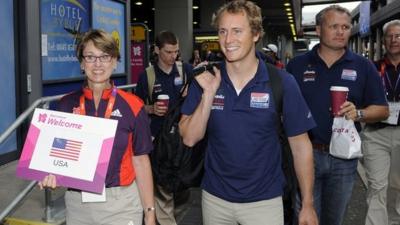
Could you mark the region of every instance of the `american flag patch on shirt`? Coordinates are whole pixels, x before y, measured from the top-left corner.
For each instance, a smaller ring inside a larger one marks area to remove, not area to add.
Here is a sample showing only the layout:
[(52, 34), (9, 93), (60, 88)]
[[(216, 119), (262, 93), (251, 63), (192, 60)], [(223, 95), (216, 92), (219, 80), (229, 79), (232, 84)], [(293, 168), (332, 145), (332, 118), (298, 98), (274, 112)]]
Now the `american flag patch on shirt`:
[(78, 161), (82, 146), (82, 142), (81, 141), (77, 141), (60, 138), (54, 138), (52, 146), (50, 152), (50, 156), (69, 160)]

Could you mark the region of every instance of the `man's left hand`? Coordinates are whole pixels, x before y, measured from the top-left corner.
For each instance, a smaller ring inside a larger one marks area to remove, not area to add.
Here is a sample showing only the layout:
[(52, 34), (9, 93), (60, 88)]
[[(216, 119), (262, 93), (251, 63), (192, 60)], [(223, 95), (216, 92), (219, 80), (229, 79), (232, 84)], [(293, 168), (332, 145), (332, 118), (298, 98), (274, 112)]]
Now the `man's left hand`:
[(317, 215), (313, 206), (303, 206), (299, 214), (299, 225), (318, 225), (318, 219)]
[(347, 101), (341, 105), (339, 113), (340, 116), (346, 116), (344, 117), (348, 120), (351, 120), (356, 121), (357, 117), (357, 111), (356, 106), (351, 102)]

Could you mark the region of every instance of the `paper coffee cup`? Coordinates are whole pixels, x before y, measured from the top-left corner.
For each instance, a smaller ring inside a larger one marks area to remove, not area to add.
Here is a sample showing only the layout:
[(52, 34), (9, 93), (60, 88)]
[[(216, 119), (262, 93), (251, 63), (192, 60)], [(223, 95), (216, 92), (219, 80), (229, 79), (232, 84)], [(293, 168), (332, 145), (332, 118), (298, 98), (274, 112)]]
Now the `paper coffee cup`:
[(160, 95), (157, 96), (157, 101), (162, 103), (164, 107), (165, 106), (168, 107), (169, 101), (169, 96), (164, 94)]
[(338, 114), (340, 110), (340, 107), (347, 99), (348, 94), (349, 90), (347, 87), (339, 86), (331, 86), (330, 90), (331, 94), (331, 107), (333, 116), (335, 117), (339, 116)]

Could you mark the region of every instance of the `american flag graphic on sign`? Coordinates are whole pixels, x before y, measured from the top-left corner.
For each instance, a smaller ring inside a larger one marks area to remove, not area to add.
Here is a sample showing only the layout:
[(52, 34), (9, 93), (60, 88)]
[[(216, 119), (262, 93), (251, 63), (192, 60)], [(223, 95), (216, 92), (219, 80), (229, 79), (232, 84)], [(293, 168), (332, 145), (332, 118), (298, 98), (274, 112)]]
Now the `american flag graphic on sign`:
[(69, 160), (78, 161), (80, 153), (82, 147), (82, 143), (81, 141), (77, 141), (60, 138), (54, 138), (54, 139), (51, 150), (50, 151), (50, 156)]

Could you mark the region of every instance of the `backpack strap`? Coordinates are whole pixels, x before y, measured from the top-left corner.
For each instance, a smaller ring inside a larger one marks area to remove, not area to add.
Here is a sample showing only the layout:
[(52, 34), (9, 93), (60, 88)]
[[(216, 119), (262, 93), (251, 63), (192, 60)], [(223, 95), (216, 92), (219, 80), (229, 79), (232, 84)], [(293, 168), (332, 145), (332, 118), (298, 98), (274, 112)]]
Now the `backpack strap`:
[[(284, 194), (284, 210), (287, 210), (287, 207), (294, 209), (296, 201), (295, 202), (298, 187), (298, 183), (294, 167), (294, 162), (287, 138), (285, 134), (283, 125), (282, 121), (283, 107), (283, 90), (282, 79), (279, 74), (279, 70), (274, 66), (270, 64), (266, 63), (267, 70), (269, 75), (270, 81), (267, 85), (269, 84), (271, 88), (274, 101), (276, 106), (277, 118), (277, 130), (279, 138), (281, 142), (282, 148), (282, 158), (283, 170), (286, 178), (287, 184), (285, 185), (290, 186), (285, 188), (284, 192), (289, 192), (287, 197)], [(292, 211), (285, 213), (289, 215)], [(285, 214), (285, 222), (287, 219)], [(288, 206), (285, 204), (291, 204)], [(289, 203), (286, 202), (289, 201)]]
[[(274, 66), (268, 63), (265, 63), (269, 76), (270, 82), (270, 86), (272, 90), (272, 93), (276, 108), (279, 118), (282, 116), (283, 98), (282, 80), (278, 73), (279, 72), (277, 68)], [(282, 124), (280, 123), (279, 123), (280, 125)]]
[(183, 62), (181, 61), (177, 61), (175, 62), (177, 67), (177, 68), (179, 75), (179, 76), (182, 81), (182, 85), (181, 92), (183, 92), (183, 90), (184, 90), (187, 79), (186, 73), (185, 72), (183, 68)]
[[(155, 73), (154, 66), (150, 66), (146, 68), (147, 79), (148, 87), (148, 98), (146, 101), (146, 102), (148, 105), (152, 103), (152, 97), (155, 80)], [(183, 92), (186, 82), (186, 74), (184, 73), (183, 64), (181, 61), (176, 61), (177, 68), (179, 75), (180, 79), (182, 79), (183, 84), (181, 92), (182, 90)]]
[(155, 73), (154, 66), (150, 66), (146, 68), (147, 81), (148, 85), (148, 97), (146, 101), (147, 105), (151, 104), (152, 100), (153, 89), (155, 81)]
[(183, 63), (180, 61), (176, 61), (175, 63), (177, 67), (179, 75), (180, 78), (183, 79)]

